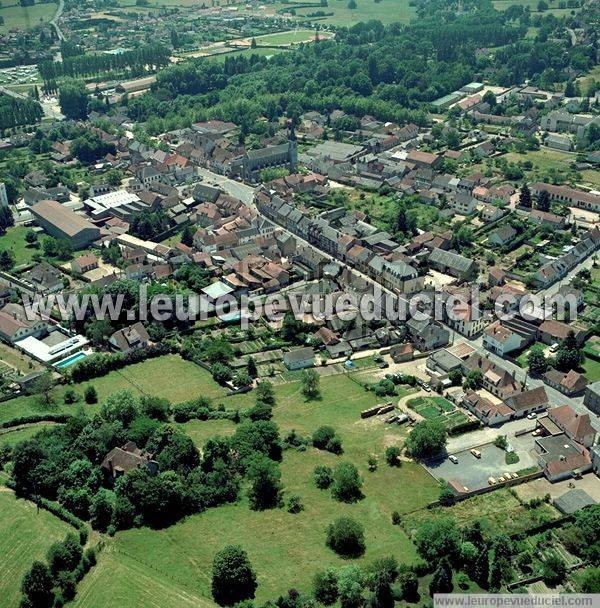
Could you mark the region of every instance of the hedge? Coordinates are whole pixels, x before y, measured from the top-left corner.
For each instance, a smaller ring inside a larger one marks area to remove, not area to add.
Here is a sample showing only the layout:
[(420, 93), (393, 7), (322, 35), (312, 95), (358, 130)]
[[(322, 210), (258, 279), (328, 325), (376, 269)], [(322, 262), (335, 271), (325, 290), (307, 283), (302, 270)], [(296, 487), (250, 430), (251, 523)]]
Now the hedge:
[(26, 424), (45, 422), (50, 422), (65, 423), (72, 415), (68, 413), (43, 413), (41, 414), (33, 414), (10, 419), (0, 423), (0, 428), (9, 428)]

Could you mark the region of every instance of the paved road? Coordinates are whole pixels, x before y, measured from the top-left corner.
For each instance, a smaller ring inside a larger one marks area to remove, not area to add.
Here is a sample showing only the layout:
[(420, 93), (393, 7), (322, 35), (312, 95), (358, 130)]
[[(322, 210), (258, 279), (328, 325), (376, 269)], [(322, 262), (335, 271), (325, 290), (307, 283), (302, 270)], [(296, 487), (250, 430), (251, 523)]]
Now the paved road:
[(56, 12), (50, 23), (54, 28), (56, 33), (59, 40), (65, 40), (64, 34), (62, 32), (58, 24), (58, 21), (64, 10), (64, 0), (60, 0)]

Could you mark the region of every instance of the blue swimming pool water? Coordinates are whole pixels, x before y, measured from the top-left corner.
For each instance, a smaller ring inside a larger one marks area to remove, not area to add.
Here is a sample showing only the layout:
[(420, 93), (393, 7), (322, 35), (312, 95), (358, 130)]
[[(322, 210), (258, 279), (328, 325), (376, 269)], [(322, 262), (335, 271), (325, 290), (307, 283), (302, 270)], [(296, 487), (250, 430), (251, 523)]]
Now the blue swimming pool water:
[(80, 352), (70, 356), (56, 364), (56, 368), (62, 369), (71, 365), (79, 361), (87, 356), (84, 352)]

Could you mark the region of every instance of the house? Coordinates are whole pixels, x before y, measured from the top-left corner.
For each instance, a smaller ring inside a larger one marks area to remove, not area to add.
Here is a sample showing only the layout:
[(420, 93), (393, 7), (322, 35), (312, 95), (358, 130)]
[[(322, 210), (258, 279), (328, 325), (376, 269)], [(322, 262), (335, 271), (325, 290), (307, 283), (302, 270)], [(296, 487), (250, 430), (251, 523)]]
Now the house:
[(568, 205), (597, 212), (600, 212), (600, 195), (586, 192), (565, 186), (557, 186), (552, 184), (536, 182), (530, 185), (530, 189), (533, 195), (538, 196), (543, 191), (548, 192), (551, 201), (557, 201), (562, 202)]
[(589, 451), (581, 444), (572, 440), (562, 432), (562, 434), (537, 437), (535, 448), (538, 454), (538, 463), (543, 470), (545, 476), (551, 482), (557, 482), (588, 471), (592, 469), (592, 461)]
[(567, 221), (565, 217), (554, 214), (555, 213), (541, 211), (534, 208), (529, 214), (530, 220), (534, 223), (543, 226), (547, 226), (559, 230), (565, 230)]
[(512, 411), (507, 405), (502, 402), (498, 403), (493, 402), (485, 396), (479, 394), (472, 390), (467, 390), (462, 399), (461, 404), (477, 417), (484, 425), (492, 426), (501, 424), (511, 419)]
[(556, 320), (549, 319), (543, 322), (539, 327), (539, 336), (541, 341), (546, 344), (551, 345), (565, 340), (570, 332), (574, 333), (577, 343), (581, 344), (585, 338), (586, 332), (578, 328)]
[(88, 253), (78, 257), (71, 262), (71, 267), (72, 271), (79, 274), (83, 274), (91, 270), (98, 268), (99, 264), (98, 258), (92, 253)]
[(406, 324), (410, 337), (418, 350), (424, 352), (443, 347), (449, 342), (450, 332), (440, 324), (435, 322), (431, 319), (418, 320), (412, 317)]
[(485, 356), (478, 352), (474, 352), (463, 361), (462, 366), (462, 371), (465, 376), (472, 372), (480, 372), (482, 383), (484, 388), (494, 395), (504, 400), (523, 391), (521, 384), (517, 381), (514, 372), (512, 374), (508, 371), (493, 362)]
[(493, 246), (502, 247), (509, 244), (517, 235), (517, 231), (509, 224), (505, 224), (507, 225), (502, 226), (494, 231), (492, 233), (488, 238), (488, 244)]
[(109, 343), (116, 349), (124, 353), (128, 353), (135, 350), (147, 347), (150, 341), (149, 334), (141, 322), (137, 322), (137, 323), (114, 332), (109, 339)]
[(533, 389), (514, 394), (505, 399), (504, 403), (513, 411), (510, 419), (521, 418), (533, 413), (539, 413), (548, 409), (549, 405), (549, 400), (546, 390), (542, 385)]
[(484, 329), (483, 344), (486, 349), (497, 354), (502, 357), (521, 348), (524, 341), (523, 337), (509, 328), (502, 325), (499, 320)]
[(153, 458), (152, 454), (145, 452), (138, 448), (134, 441), (130, 441), (121, 447), (115, 447), (106, 455), (101, 464), (101, 468), (106, 481), (109, 485), (113, 485), (116, 479), (132, 470), (141, 469), (147, 470), (150, 475), (156, 475), (159, 469), (158, 464)]
[(585, 391), (587, 384), (587, 380), (585, 376), (571, 369), (568, 373), (565, 373), (555, 369), (551, 369), (543, 375), (544, 381), (550, 386), (569, 396), (575, 396), (581, 394)]
[(600, 414), (600, 381), (597, 381), (587, 386), (585, 393), (584, 400), (584, 404), (588, 409), (597, 414)]
[(482, 221), (489, 223), (494, 222), (502, 218), (507, 212), (503, 209), (493, 204), (484, 202), (478, 206), (479, 211), (479, 215)]
[(412, 344), (398, 344), (394, 345), (390, 348), (390, 355), (394, 363), (399, 363), (413, 360), (414, 354), (414, 350)]
[(428, 259), (429, 265), (433, 268), (444, 274), (448, 274), (463, 280), (474, 277), (477, 271), (477, 266), (475, 262), (459, 254), (437, 248), (434, 248)]
[(314, 366), (315, 361), (313, 348), (308, 347), (302, 347), (304, 348), (299, 348), (283, 353), (283, 359), (284, 365), (290, 370), (295, 370), (302, 369)]
[(47, 262), (43, 261), (38, 264), (22, 275), (22, 279), (33, 285), (36, 293), (44, 295), (61, 291), (65, 286), (63, 274), (56, 268)]
[(573, 147), (573, 144), (570, 138), (566, 136), (555, 134), (549, 134), (544, 141), (545, 146), (555, 149), (566, 151), (571, 151)]
[(593, 446), (595, 440), (596, 432), (590, 421), (590, 416), (587, 414), (579, 414), (569, 404), (549, 409), (548, 417), (555, 425), (571, 439), (587, 447)]
[(8, 303), (0, 309), (0, 338), (6, 342), (12, 344), (17, 341), (30, 336), (38, 337), (45, 333), (49, 324), (38, 316), (33, 319), (28, 318), (28, 316), (23, 305), (16, 303)]
[(412, 163), (418, 167), (429, 168), (436, 168), (441, 162), (443, 158), (439, 155), (430, 153), (417, 150), (412, 150), (407, 154), (406, 159), (407, 162)]

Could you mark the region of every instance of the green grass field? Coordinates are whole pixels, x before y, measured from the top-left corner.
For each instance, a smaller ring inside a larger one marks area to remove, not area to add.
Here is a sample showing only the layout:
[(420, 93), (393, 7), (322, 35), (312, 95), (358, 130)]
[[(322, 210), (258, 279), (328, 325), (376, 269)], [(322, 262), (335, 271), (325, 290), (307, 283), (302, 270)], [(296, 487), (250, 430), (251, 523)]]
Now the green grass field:
[(42, 22), (48, 22), (55, 14), (57, 7), (57, 3), (49, 3), (47, 4), (36, 4), (32, 6), (23, 7), (19, 5), (4, 7), (0, 8), (0, 16), (4, 18), (4, 24), (0, 26), (0, 33), (4, 34), (14, 28), (21, 29), (30, 29)]
[(225, 396), (225, 391), (213, 381), (209, 373), (202, 368), (176, 355), (168, 355), (132, 365), (81, 385), (71, 386), (58, 386), (53, 390), (54, 404), (49, 407), (42, 403), (39, 396), (22, 396), (0, 404), (0, 421), (36, 413), (67, 411), (73, 412), (80, 406), (88, 412), (92, 413), (98, 409), (98, 405), (90, 406), (82, 403), (66, 407), (63, 401), (63, 395), (68, 388), (72, 388), (81, 395), (88, 384), (92, 384), (96, 388), (100, 402), (113, 392), (123, 389), (128, 389), (137, 394), (146, 393), (168, 398), (175, 403), (187, 400), (203, 394), (215, 400)]
[(589, 383), (595, 382), (600, 380), (600, 361), (593, 359), (590, 357), (586, 357), (584, 361), (583, 367), (585, 371), (584, 373)]
[(17, 500), (12, 492), (1, 486), (0, 488), (0, 549), (0, 605), (7, 608), (19, 605), (21, 595), (20, 590), (21, 579), (34, 560), (43, 559), (47, 550), (52, 543), (63, 538), (72, 528), (46, 511), (42, 510), (38, 513), (34, 504), (24, 500)]
[[(214, 553), (227, 544), (240, 543), (247, 551), (257, 571), (259, 584), (257, 600), (261, 602), (276, 597), (292, 586), (308, 592), (314, 572), (328, 565), (340, 566), (346, 563), (325, 547), (325, 529), (332, 520), (341, 515), (348, 515), (362, 522), (365, 528), (367, 552), (357, 563), (367, 563), (379, 557), (394, 554), (400, 562), (412, 562), (416, 556), (413, 545), (401, 529), (391, 525), (391, 513), (395, 510), (405, 513), (425, 506), (438, 495), (438, 484), (418, 464), (406, 462), (399, 468), (390, 468), (383, 462), (386, 445), (403, 442), (404, 431), (397, 427), (389, 427), (378, 419), (360, 420), (360, 411), (378, 402), (377, 398), (345, 376), (321, 378), (322, 401), (305, 403), (298, 382), (275, 387), (277, 402), (273, 415), (282, 435), (293, 428), (306, 436), (322, 424), (333, 425), (343, 441), (344, 455), (340, 457), (311, 448), (304, 452), (286, 450), (281, 467), (285, 495), (300, 494), (306, 510), (297, 515), (290, 515), (285, 508), (261, 512), (251, 511), (244, 498), (237, 504), (220, 507), (191, 517), (165, 530), (136, 529), (118, 533), (101, 556), (98, 565), (82, 583), (75, 606), (98, 606), (110, 604), (146, 606), (149, 597), (155, 598), (153, 605), (165, 608), (192, 605), (198, 596), (210, 599), (210, 567)], [(351, 506), (333, 501), (329, 491), (318, 490), (313, 483), (313, 469), (320, 464), (334, 465), (344, 458), (356, 463), (364, 480), (364, 500)], [(181, 425), (200, 447), (211, 435), (232, 433), (236, 427), (227, 421), (194, 421)], [(378, 455), (379, 467), (373, 474), (367, 471), (367, 457), (372, 453)], [(131, 586), (126, 573), (142, 572), (143, 585), (137, 579)]]
[(15, 258), (15, 264), (18, 266), (32, 262), (33, 254), (41, 252), (41, 248), (30, 247), (25, 240), (25, 235), (30, 229), (23, 226), (16, 226), (9, 229), (0, 239), (0, 249), (12, 251)]
[[(324, 17), (314, 17), (315, 22), (337, 26), (349, 27), (361, 21), (378, 20), (385, 24), (396, 22), (408, 23), (413, 17), (415, 13), (414, 8), (409, 5), (409, 0), (382, 0), (378, 2), (371, 0), (357, 0), (357, 8), (352, 10), (347, 7), (348, 2), (344, 0), (330, 0), (327, 7), (314, 6), (296, 9), (296, 15), (300, 18), (305, 18), (310, 14), (320, 11), (335, 14)], [(281, 7), (292, 8), (288, 3)]]

